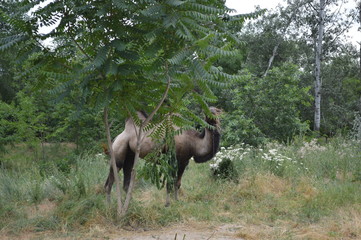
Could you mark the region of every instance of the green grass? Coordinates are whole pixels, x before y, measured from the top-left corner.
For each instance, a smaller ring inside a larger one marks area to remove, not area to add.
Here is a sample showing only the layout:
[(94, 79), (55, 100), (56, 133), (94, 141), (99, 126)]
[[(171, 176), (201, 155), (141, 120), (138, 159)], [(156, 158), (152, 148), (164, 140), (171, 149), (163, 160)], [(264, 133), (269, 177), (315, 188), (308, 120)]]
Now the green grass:
[[(10, 236), (30, 232), (51, 232), (58, 234), (66, 232), (76, 234), (95, 225), (106, 227), (130, 226), (134, 228), (153, 229), (183, 222), (206, 222), (219, 224), (243, 222), (245, 224), (263, 224), (275, 226), (285, 223), (290, 223), (304, 227), (314, 225), (321, 227), (327, 236), (335, 236), (334, 239), (342, 237), (343, 231), (331, 229), (332, 222), (340, 218), (344, 219), (345, 228), (350, 228), (347, 221), (353, 221), (351, 216), (361, 216), (360, 168), (361, 170), (360, 151), (359, 143), (336, 139), (329, 143), (320, 145), (315, 142), (307, 143), (301, 142), (289, 145), (270, 144), (260, 149), (243, 146), (235, 152), (247, 153), (242, 155), (238, 155), (232, 160), (239, 177), (236, 181), (215, 178), (212, 174), (208, 163), (196, 165), (192, 160), (184, 175), (178, 203), (173, 200), (170, 207), (164, 207), (166, 195), (164, 190), (158, 190), (148, 182), (138, 179), (130, 209), (126, 217), (119, 221), (115, 218), (116, 204), (113, 190), (111, 207), (107, 206), (102, 188), (108, 172), (108, 161), (104, 156), (93, 154), (63, 156), (64, 163), (36, 161), (21, 169), (17, 163), (0, 170), (0, 233)], [(280, 239), (291, 239), (296, 233), (282, 225), (287, 230), (272, 234)], [(277, 152), (271, 160), (266, 160), (264, 156), (271, 152)], [(14, 156), (6, 155), (15, 161), (18, 154), (15, 150)], [(361, 230), (352, 233), (361, 238)]]

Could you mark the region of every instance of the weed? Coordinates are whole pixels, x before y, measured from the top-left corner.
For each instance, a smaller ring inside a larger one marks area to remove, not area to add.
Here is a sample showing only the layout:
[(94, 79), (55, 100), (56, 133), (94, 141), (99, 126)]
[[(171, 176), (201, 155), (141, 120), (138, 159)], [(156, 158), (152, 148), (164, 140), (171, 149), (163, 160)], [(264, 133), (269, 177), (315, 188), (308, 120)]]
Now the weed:
[[(134, 193), (134, 199), (126, 217), (119, 222), (116, 219), (116, 204), (113, 197), (110, 207), (106, 205), (104, 196), (99, 189), (103, 187), (108, 171), (107, 159), (101, 154), (84, 153), (80, 155), (71, 155), (62, 165), (57, 162), (28, 160), (34, 162), (17, 169), (25, 160), (20, 158), (17, 163), (18, 151), (6, 158), (16, 161), (0, 169), (0, 227), (2, 233), (33, 232), (63, 232), (85, 230), (96, 224), (105, 228), (117, 226), (130, 226), (135, 228), (156, 229), (160, 227), (188, 221), (214, 223), (232, 223), (242, 221), (246, 224), (251, 224), (250, 231), (257, 225), (266, 226), (276, 226), (285, 222), (288, 227), (283, 231), (269, 227), (267, 231), (258, 229), (259, 233), (243, 230), (238, 235), (256, 239), (295, 239), (310, 236), (326, 236), (330, 238), (339, 239), (352, 236), (361, 237), (361, 232), (357, 227), (361, 226), (361, 222), (354, 220), (361, 216), (361, 192), (359, 191), (361, 162), (359, 160), (359, 146), (354, 142), (341, 139), (336, 139), (326, 144), (321, 144), (315, 141), (286, 145), (271, 143), (259, 148), (252, 148), (242, 144), (231, 148), (222, 149), (211, 164), (218, 164), (213, 169), (207, 164), (195, 164), (192, 160), (184, 174), (178, 202), (173, 200), (169, 208), (164, 207), (166, 195), (164, 190), (160, 191), (148, 181), (144, 179), (137, 179), (138, 183)], [(304, 233), (308, 226), (318, 226), (321, 230), (313, 235)], [(219, 181), (213, 174), (236, 181)], [(336, 228), (333, 224), (341, 218), (341, 226)], [(297, 231), (287, 225), (302, 226)], [(222, 166), (224, 158), (226, 165)], [(354, 228), (352, 222), (356, 224)]]

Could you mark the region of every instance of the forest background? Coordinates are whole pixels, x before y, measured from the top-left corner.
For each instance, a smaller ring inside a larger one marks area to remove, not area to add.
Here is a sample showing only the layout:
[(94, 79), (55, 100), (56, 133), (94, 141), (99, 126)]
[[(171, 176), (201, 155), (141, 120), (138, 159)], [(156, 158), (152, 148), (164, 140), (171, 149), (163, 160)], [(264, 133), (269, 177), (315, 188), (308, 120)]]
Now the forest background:
[[(306, 10), (301, 13), (292, 8), (296, 3), (291, 2), (286, 6), (267, 12), (256, 19), (241, 26), (229, 26), (229, 30), (236, 34), (239, 41), (236, 54), (219, 59), (218, 63), (227, 74), (239, 74), (240, 77), (228, 82), (226, 86), (212, 88), (218, 98), (217, 102), (211, 103), (226, 111), (223, 122), (224, 136), (222, 144), (226, 146), (242, 142), (254, 145), (261, 144), (268, 139), (285, 142), (290, 141), (299, 134), (311, 135), (314, 128), (315, 37), (317, 37), (317, 14), (304, 3)], [(72, 142), (82, 149), (96, 147), (104, 136), (102, 128), (102, 118), (99, 114), (99, 110), (92, 106), (86, 107), (76, 93), (76, 89), (72, 89), (70, 96), (62, 97), (64, 85), (32, 68), (31, 58), (24, 62), (14, 58), (16, 49), (1, 54), (1, 146), (19, 142)], [(357, 8), (342, 13), (338, 12), (337, 5), (342, 5), (341, 0), (328, 3), (325, 35), (323, 39), (322, 64), (322, 84), (321, 127), (319, 131), (321, 135), (330, 137), (339, 134), (348, 134), (357, 124), (360, 108), (360, 58), (359, 47), (352, 44), (346, 34), (350, 27), (359, 21)], [(119, 132), (125, 116), (114, 116), (118, 123), (113, 135)], [(4, 37), (12, 31), (7, 24), (2, 24), (2, 33)], [(11, 12), (13, 7), (11, 2), (2, 5), (4, 11)], [(7, 43), (2, 49), (7, 49), (11, 43)], [(48, 25), (55, 24), (51, 21)], [(20, 49), (24, 46), (17, 45)]]

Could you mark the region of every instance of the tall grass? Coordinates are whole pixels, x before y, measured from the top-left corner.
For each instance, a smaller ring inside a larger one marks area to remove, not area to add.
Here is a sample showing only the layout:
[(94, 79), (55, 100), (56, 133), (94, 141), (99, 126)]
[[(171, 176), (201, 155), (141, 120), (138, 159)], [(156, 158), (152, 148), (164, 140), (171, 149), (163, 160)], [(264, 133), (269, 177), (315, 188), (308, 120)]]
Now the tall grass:
[(20, 229), (51, 230), (65, 228), (83, 224), (94, 217), (98, 217), (98, 212), (94, 213), (99, 208), (103, 213), (105, 208), (103, 201), (103, 196), (98, 194), (100, 187), (98, 185), (104, 181), (107, 170), (107, 161), (103, 155), (85, 154), (78, 157), (70, 164), (66, 168), (59, 166), (56, 162), (45, 164), (42, 162), (33, 162), (33, 166), (27, 166), (23, 168), (16, 167), (12, 169), (0, 169), (0, 229), (16, 232)]
[[(214, 161), (203, 164), (196, 164), (192, 161), (184, 174), (179, 202), (173, 201), (170, 207), (165, 207), (165, 190), (161, 191), (143, 179), (138, 179), (131, 208), (125, 218), (118, 222), (115, 217), (116, 204), (114, 199), (110, 206), (106, 205), (102, 188), (108, 172), (108, 161), (106, 157), (98, 154), (88, 154), (64, 156), (64, 163), (36, 161), (24, 168), (4, 168), (0, 170), (0, 233), (17, 234), (26, 231), (36, 232), (43, 231), (64, 232), (88, 229), (95, 225), (104, 227), (129, 226), (136, 228), (155, 228), (181, 222), (200, 221), (219, 223), (233, 223), (241, 221), (248, 224), (259, 224), (276, 225), (283, 221), (304, 226), (342, 219), (346, 228), (348, 219), (353, 219), (351, 215), (361, 216), (361, 193), (360, 189), (361, 175), (360, 147), (359, 143), (342, 139), (335, 139), (328, 143), (320, 144), (315, 141), (305, 142), (300, 140), (290, 145), (271, 143), (260, 148), (253, 148), (245, 145), (235, 146), (231, 149), (222, 149)], [(229, 178), (218, 178), (212, 170), (225, 158), (232, 162), (233, 169), (237, 174)], [(336, 239), (344, 234), (340, 229), (332, 233)], [(355, 230), (352, 234), (361, 237), (361, 230)], [(295, 233), (290, 230), (286, 233), (292, 237)], [(280, 237), (284, 233), (274, 234)]]

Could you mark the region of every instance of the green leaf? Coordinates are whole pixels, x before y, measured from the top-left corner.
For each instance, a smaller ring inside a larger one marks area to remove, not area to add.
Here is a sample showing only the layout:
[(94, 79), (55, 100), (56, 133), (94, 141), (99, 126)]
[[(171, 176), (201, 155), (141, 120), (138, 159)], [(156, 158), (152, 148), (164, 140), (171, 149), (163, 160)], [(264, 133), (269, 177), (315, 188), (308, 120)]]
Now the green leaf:
[(104, 46), (102, 47), (101, 47), (98, 51), (96, 56), (94, 60), (94, 65), (97, 67), (99, 67), (103, 65), (107, 58), (108, 51), (109, 47), (108, 46)]

